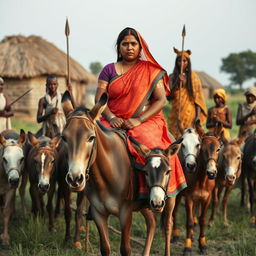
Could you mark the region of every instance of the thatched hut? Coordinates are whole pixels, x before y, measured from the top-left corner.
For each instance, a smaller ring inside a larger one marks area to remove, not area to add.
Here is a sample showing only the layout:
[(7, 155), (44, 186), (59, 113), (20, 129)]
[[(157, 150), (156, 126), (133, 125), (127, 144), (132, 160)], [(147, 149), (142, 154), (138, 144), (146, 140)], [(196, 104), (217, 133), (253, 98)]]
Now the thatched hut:
[[(24, 113), (35, 116), (36, 114), (38, 101), (45, 93), (45, 83), (47, 75), (55, 75), (58, 77), (60, 93), (61, 92), (65, 91), (66, 85), (67, 63), (67, 55), (51, 43), (50, 43), (38, 36), (33, 36), (25, 37), (20, 35), (18, 36), (9, 36), (3, 39), (0, 44), (0, 74), (5, 80), (5, 92), (8, 96), (10, 102), (14, 100), (24, 92), (32, 88), (34, 89), (19, 101), (13, 105), (14, 112)], [(73, 88), (74, 97), (77, 103), (82, 103), (86, 88), (86, 85), (96, 83), (96, 77), (85, 69), (77, 62), (74, 59), (70, 58), (70, 77)]]
[(211, 98), (214, 90), (219, 88), (223, 88), (223, 85), (213, 78), (206, 73), (201, 71), (195, 71), (199, 77), (201, 81), (204, 94), (205, 99)]

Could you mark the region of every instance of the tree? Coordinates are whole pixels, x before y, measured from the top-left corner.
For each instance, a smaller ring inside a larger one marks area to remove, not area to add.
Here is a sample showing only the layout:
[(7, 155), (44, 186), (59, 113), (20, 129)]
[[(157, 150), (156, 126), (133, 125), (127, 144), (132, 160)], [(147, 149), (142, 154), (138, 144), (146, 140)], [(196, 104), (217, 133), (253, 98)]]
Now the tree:
[(256, 78), (256, 53), (255, 53), (250, 50), (238, 53), (232, 53), (227, 57), (222, 59), (222, 64), (220, 70), (223, 72), (229, 73), (230, 77), (231, 85), (239, 85), (240, 89), (242, 89), (242, 86), (245, 81), (254, 78)]
[(91, 72), (96, 75), (101, 71), (103, 67), (101, 63), (99, 62), (91, 62), (89, 67)]

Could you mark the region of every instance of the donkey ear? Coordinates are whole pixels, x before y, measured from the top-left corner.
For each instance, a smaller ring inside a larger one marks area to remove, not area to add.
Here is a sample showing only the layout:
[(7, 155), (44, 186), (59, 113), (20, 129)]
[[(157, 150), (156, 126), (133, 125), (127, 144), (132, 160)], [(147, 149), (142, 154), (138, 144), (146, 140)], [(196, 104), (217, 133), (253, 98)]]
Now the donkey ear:
[(58, 146), (61, 140), (61, 136), (59, 135), (55, 136), (55, 137), (51, 139), (50, 146), (53, 148), (59, 147)]
[(2, 134), (0, 134), (0, 144), (3, 144), (1, 145), (6, 146), (6, 142), (7, 144), (6, 140)]
[(243, 131), (240, 137), (238, 138), (237, 143), (237, 144), (241, 146), (244, 142), (245, 140), (249, 135), (249, 133), (247, 131)]
[(187, 55), (190, 55), (192, 54), (191, 50), (187, 50), (185, 51), (189, 54)]
[(177, 154), (180, 149), (182, 141), (183, 141), (183, 138), (180, 138), (178, 139), (174, 142), (165, 150), (165, 153), (168, 157), (169, 155), (173, 155)]
[(62, 102), (62, 107), (65, 115), (67, 118), (74, 109), (73, 104), (72, 106), (71, 96), (69, 92), (70, 91), (65, 91), (65, 93), (63, 94), (61, 102)]
[(26, 134), (24, 130), (22, 128), (20, 131), (20, 135), (18, 141), (18, 145), (19, 143), (22, 147), (24, 145), (26, 138)]
[(253, 133), (254, 138), (256, 138), (256, 128)]
[(202, 138), (205, 133), (205, 132), (200, 123), (200, 120), (198, 119), (195, 124), (195, 128), (200, 138)]
[(99, 100), (95, 105), (90, 111), (89, 113), (94, 122), (99, 118), (101, 114), (104, 110), (106, 106), (108, 100), (108, 96), (107, 93), (103, 93), (100, 98)]
[(145, 158), (150, 154), (151, 150), (144, 145), (140, 143), (134, 139), (130, 136), (129, 139), (132, 145), (135, 149), (138, 152)]
[(30, 132), (28, 132), (28, 138), (29, 142), (33, 147), (34, 145), (34, 147), (39, 145), (39, 140)]

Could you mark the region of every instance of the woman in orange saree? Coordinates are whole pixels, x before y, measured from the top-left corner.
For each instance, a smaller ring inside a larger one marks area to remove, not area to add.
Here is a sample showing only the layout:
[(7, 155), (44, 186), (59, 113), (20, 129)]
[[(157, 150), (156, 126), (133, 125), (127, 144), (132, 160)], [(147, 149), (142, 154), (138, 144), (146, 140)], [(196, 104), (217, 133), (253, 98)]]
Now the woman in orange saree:
[[(138, 32), (131, 28), (125, 28), (119, 35), (117, 42), (117, 62), (106, 65), (99, 76), (99, 84), (95, 98), (96, 102), (105, 91), (109, 96), (107, 107), (104, 111), (101, 121), (106, 127), (112, 127), (126, 130), (128, 137), (131, 136), (137, 141), (151, 149), (158, 147), (164, 150), (172, 143), (168, 135), (167, 127), (162, 110), (166, 102), (166, 96), (170, 93), (168, 85), (168, 77), (165, 70), (158, 64), (149, 51), (147, 44)], [(170, 157), (170, 165), (172, 170), (168, 190), (168, 196), (173, 197), (186, 186), (185, 178), (179, 161), (177, 156)], [(131, 153), (134, 156), (138, 169), (144, 165), (144, 160), (142, 156), (137, 153), (128, 140), (128, 146)], [(144, 175), (139, 171), (139, 193), (141, 198), (147, 197), (147, 191), (145, 184)]]

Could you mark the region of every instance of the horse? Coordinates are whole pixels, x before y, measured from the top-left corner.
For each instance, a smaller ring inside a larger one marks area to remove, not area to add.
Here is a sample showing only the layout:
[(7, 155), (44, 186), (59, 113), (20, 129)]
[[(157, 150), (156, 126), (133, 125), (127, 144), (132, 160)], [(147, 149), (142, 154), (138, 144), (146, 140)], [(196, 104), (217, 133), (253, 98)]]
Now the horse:
[(185, 246), (183, 254), (185, 256), (191, 255), (191, 251), (193, 235), (194, 221), (194, 209), (196, 204), (200, 207), (199, 225), (200, 229), (199, 240), (199, 249), (202, 254), (206, 254), (206, 245), (205, 230), (206, 216), (207, 210), (211, 200), (212, 194), (215, 184), (215, 179), (217, 175), (217, 167), (218, 153), (220, 149), (220, 144), (219, 139), (222, 127), (220, 126), (216, 130), (215, 134), (209, 133), (205, 133), (199, 123), (196, 124), (196, 129), (201, 139), (201, 145), (199, 153), (197, 160), (197, 166), (194, 174), (186, 178), (188, 186), (185, 192), (185, 204), (187, 216), (186, 225), (186, 239)]
[[(154, 215), (150, 210), (145, 208), (145, 200), (136, 200), (138, 190), (136, 175), (132, 167), (125, 140), (114, 130), (106, 129), (96, 121), (101, 114), (105, 107), (108, 99), (106, 94), (103, 94), (98, 102), (90, 111), (82, 107), (74, 109), (71, 103), (69, 92), (65, 92), (62, 99), (62, 105), (67, 119), (67, 123), (62, 133), (62, 137), (68, 147), (68, 153), (69, 169), (66, 180), (70, 187), (74, 191), (81, 191), (85, 189), (86, 195), (90, 203), (92, 217), (97, 227), (100, 238), (100, 247), (101, 255), (110, 255), (110, 248), (107, 221), (110, 214), (117, 216), (119, 218), (121, 227), (121, 242), (120, 249), (121, 255), (131, 255), (130, 240), (130, 235), (133, 211), (140, 210), (146, 219), (147, 229), (147, 237), (143, 255), (149, 255), (151, 245), (156, 226)], [(155, 161), (149, 161), (153, 170), (160, 168), (164, 169), (163, 174), (165, 182), (157, 183), (150, 189), (150, 193), (154, 198), (150, 199), (150, 207), (157, 211), (161, 212), (164, 206), (164, 190), (160, 186), (166, 182), (169, 175), (170, 168), (165, 157), (158, 151), (155, 157), (155, 151), (153, 157), (158, 159)], [(172, 144), (165, 153), (168, 154), (173, 154), (177, 152), (177, 144)], [(174, 203), (173, 198), (169, 203)], [(168, 251), (165, 255), (169, 255)]]
[[(195, 129), (195, 128), (190, 127), (183, 130), (182, 131), (182, 136), (181, 149), (178, 154), (179, 159), (183, 168), (185, 177), (186, 177), (187, 186), (190, 186), (189, 181), (190, 180), (189, 176), (193, 176), (197, 166), (197, 158), (199, 153), (201, 140), (199, 136)], [(177, 242), (179, 239), (179, 230), (177, 226), (177, 214), (179, 205), (181, 200), (184, 195), (185, 197), (185, 192), (187, 188), (186, 188), (180, 192), (176, 197), (175, 208), (174, 206), (173, 215), (173, 229), (172, 242)]]
[(223, 189), (225, 189), (224, 196), (222, 201), (223, 211), (223, 225), (227, 227), (228, 225), (227, 210), (227, 206), (230, 194), (234, 186), (236, 181), (240, 176), (241, 172), (242, 158), (242, 152), (240, 148), (244, 141), (244, 137), (228, 141), (224, 138), (222, 140), (224, 144), (221, 149), (219, 153), (218, 164), (218, 172), (215, 185), (213, 192), (212, 208), (211, 215), (209, 221), (209, 226), (212, 226), (214, 223), (214, 219), (215, 211)]
[(10, 238), (8, 230), (9, 222), (10, 218), (13, 213), (14, 209), (15, 199), (16, 190), (18, 186), (20, 178), (22, 174), (24, 165), (24, 159), (23, 146), (25, 142), (26, 136), (25, 132), (21, 128), (20, 135), (13, 130), (7, 130), (0, 134), (0, 145), (1, 143), (0, 154), (0, 207), (2, 211), (3, 215), (3, 232), (1, 235), (2, 247), (8, 250), (10, 242)]
[(248, 185), (249, 193), (250, 215), (251, 213), (251, 222), (255, 227), (256, 225), (256, 220), (255, 205), (255, 201), (256, 175), (256, 129), (255, 129), (252, 135), (251, 135), (246, 139), (243, 151), (242, 166), (242, 174), (246, 177)]

